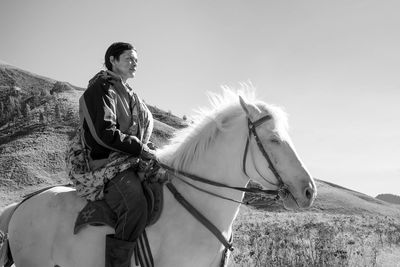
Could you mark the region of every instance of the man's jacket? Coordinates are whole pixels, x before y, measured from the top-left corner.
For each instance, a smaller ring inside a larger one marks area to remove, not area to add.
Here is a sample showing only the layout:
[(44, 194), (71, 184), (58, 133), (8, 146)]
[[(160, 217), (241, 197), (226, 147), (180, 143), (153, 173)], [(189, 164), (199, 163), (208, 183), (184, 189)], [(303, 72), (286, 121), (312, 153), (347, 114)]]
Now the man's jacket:
[(138, 157), (143, 149), (143, 144), (146, 144), (149, 140), (153, 126), (153, 119), (151, 113), (143, 101), (142, 102), (128, 85), (123, 85), (121, 79), (116, 75), (110, 72), (101, 71), (90, 80), (88, 88), (81, 97), (79, 106), (80, 110), (80, 116), (83, 127), (83, 136), (85, 145), (89, 153), (90, 159), (95, 160), (107, 158), (111, 152), (121, 152)]

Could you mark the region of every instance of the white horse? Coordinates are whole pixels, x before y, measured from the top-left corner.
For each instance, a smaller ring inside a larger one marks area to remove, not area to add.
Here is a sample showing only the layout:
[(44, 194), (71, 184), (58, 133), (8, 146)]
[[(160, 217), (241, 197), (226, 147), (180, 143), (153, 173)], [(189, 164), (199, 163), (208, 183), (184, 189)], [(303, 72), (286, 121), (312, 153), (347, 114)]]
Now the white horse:
[[(297, 155), (287, 133), (287, 124), (286, 115), (278, 108), (255, 100), (253, 92), (247, 92), (246, 100), (231, 90), (225, 89), (221, 95), (210, 95), (212, 107), (202, 113), (202, 119), (178, 133), (171, 143), (157, 152), (160, 162), (177, 170), (183, 171), (234, 187), (245, 187), (250, 178), (258, 182), (266, 189), (286, 191), (286, 197), (282, 200), (285, 207), (293, 209), (307, 208), (311, 206), (316, 195), (316, 186), (312, 178)], [(8, 206), (0, 217), (1, 230), (8, 233), (10, 248), (17, 267), (95, 267), (104, 266), (105, 252), (105, 235), (113, 233), (113, 229), (107, 226), (88, 226), (75, 235), (73, 233), (74, 222), (78, 213), (87, 202), (78, 197), (73, 189), (64, 187), (56, 187), (36, 195), (15, 209), (15, 205)], [(147, 228), (147, 235), (152, 251), (155, 266), (171, 267), (186, 266), (219, 266), (224, 247), (216, 237), (184, 208), (177, 201), (168, 189), (164, 188), (164, 208), (160, 218), (155, 224)], [(238, 213), (240, 204), (206, 193), (186, 184), (187, 177), (177, 174), (182, 179), (173, 179), (172, 182), (179, 192), (218, 229), (227, 240), (231, 235), (233, 222)], [(192, 184), (211, 193), (238, 200), (243, 199), (243, 192), (190, 180)], [(256, 136), (249, 130), (253, 125)]]

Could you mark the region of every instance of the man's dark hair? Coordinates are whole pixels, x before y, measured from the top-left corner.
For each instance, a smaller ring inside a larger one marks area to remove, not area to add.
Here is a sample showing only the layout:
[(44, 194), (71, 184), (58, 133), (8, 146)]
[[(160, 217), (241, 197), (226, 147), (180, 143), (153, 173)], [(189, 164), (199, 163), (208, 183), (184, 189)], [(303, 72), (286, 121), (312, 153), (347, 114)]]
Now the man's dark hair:
[(120, 55), (125, 51), (128, 50), (136, 50), (131, 44), (122, 42), (115, 42), (117, 43), (113, 43), (107, 50), (105, 54), (105, 65), (108, 70), (112, 71), (112, 65), (110, 61), (110, 58), (112, 55), (115, 59), (119, 60)]

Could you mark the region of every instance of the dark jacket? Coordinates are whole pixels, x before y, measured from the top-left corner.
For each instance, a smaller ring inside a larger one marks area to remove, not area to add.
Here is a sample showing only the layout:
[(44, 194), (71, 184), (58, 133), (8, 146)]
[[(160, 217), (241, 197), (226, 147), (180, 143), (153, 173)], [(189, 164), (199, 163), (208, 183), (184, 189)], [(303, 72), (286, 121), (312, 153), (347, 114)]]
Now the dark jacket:
[(140, 100), (129, 86), (123, 85), (121, 79), (117, 76), (101, 71), (90, 80), (88, 88), (81, 97), (79, 105), (81, 121), (83, 122), (84, 140), (85, 145), (89, 152), (90, 157), (94, 160), (107, 158), (111, 152), (115, 151), (122, 152), (135, 156), (139, 156), (143, 148), (143, 144), (147, 143), (150, 137), (153, 126), (153, 119), (151, 114), (144, 102)]

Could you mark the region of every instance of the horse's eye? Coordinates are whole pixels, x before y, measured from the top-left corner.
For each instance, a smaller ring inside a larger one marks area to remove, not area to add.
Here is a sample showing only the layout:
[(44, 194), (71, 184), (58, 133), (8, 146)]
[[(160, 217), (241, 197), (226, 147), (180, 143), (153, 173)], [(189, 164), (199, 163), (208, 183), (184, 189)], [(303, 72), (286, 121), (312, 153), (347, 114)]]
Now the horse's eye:
[(274, 138), (270, 140), (271, 143), (276, 144), (280, 144), (280, 140), (276, 138)]

